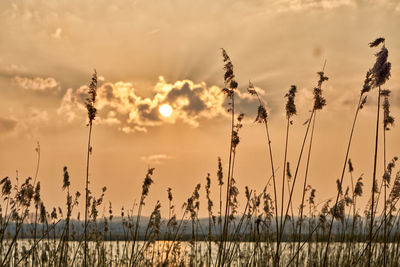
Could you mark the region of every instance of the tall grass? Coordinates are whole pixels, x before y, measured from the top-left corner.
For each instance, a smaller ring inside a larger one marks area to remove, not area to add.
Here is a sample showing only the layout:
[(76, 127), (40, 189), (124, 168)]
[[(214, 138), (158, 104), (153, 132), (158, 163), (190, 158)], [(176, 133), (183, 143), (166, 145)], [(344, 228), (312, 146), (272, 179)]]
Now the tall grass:
[(96, 69), (93, 74), (91, 83), (90, 83), (88, 92), (88, 96), (86, 100), (86, 106), (88, 113), (88, 122), (89, 130), (88, 134), (87, 157), (86, 163), (85, 198), (85, 213), (84, 218), (85, 216), (84, 229), (84, 266), (87, 267), (87, 242), (88, 238), (87, 234), (88, 220), (88, 209), (90, 205), (89, 198), (89, 169), (90, 157), (92, 150), (91, 142), (93, 122), (96, 116), (97, 110), (95, 107), (95, 104), (97, 92), (96, 93), (97, 87), (97, 74)]
[[(247, 91), (258, 100), (256, 122), (264, 124), (267, 144), (268, 164), (271, 174), (261, 190), (245, 188), (244, 193), (246, 201), (239, 206), (239, 189), (236, 184), (235, 169), (240, 130), (243, 126), (243, 114), (236, 111), (235, 98), (239, 89), (233, 70), (233, 64), (226, 51), (222, 50), (224, 65), (224, 80), (230, 118), (230, 146), (227, 170), (223, 168), (222, 160), (218, 157), (216, 175), (207, 174), (203, 191), (200, 183), (196, 185), (193, 191), (182, 206), (179, 218), (171, 187), (167, 189), (168, 214), (164, 220), (161, 213), (161, 202), (157, 201), (151, 214), (147, 217), (142, 214), (153, 181), (154, 168), (148, 169), (144, 179), (139, 200), (131, 209), (122, 208), (120, 217), (115, 218), (111, 202), (104, 204), (105, 186), (98, 197), (89, 191), (89, 179), (92, 130), (97, 111), (96, 107), (97, 73), (94, 72), (89, 88), (86, 103), (89, 130), (87, 151), (85, 189), (85, 212), (83, 222), (79, 216), (73, 216), (74, 210), (79, 204), (80, 192), (72, 193), (68, 167), (62, 168), (62, 189), (65, 193), (66, 201), (65, 206), (47, 208), (41, 197), (41, 183), (37, 181), (40, 161), (40, 146), (37, 147), (37, 165), (34, 178), (29, 177), (21, 181), (17, 174), (15, 182), (8, 176), (0, 180), (1, 192), (0, 219), (0, 266), (215, 266), (352, 266), (356, 265), (397, 266), (400, 255), (400, 221), (398, 205), (400, 198), (400, 170), (396, 170), (397, 156), (387, 163), (387, 131), (393, 126), (394, 118), (390, 113), (389, 90), (381, 89), (390, 76), (390, 64), (384, 38), (379, 38), (369, 45), (380, 48), (375, 64), (367, 73), (355, 110), (340, 178), (336, 181), (337, 191), (336, 198), (330, 198), (317, 202), (317, 192), (308, 181), (317, 113), (327, 104), (322, 94), (322, 84), (327, 80), (324, 71), (318, 72), (319, 80), (313, 91), (314, 97), (293, 176), (288, 161), (288, 151), (292, 118), (297, 112), (295, 104), (296, 87), (292, 85), (287, 94), (283, 156), (281, 196), (279, 204), (276, 178), (279, 169), (274, 166), (275, 159), (272, 152), (269, 115), (265, 104), (254, 86), (250, 83)], [(354, 132), (359, 113), (364, 107), (367, 94), (376, 87), (378, 92), (372, 187), (364, 218), (359, 211), (359, 200), (363, 195), (364, 178), (349, 159)], [(379, 191), (378, 146), (381, 135), (383, 139), (383, 157), (384, 168)], [(207, 219), (199, 218), (202, 191), (206, 194)], [(300, 193), (299, 214), (295, 217), (293, 196)], [(305, 175), (302, 186), (296, 186), (296, 181), (302, 169)], [(347, 169), (349, 174), (350, 186), (344, 188), (344, 177)], [(300, 163), (306, 151), (306, 163), (303, 170)], [(212, 199), (215, 188), (217, 197)]]

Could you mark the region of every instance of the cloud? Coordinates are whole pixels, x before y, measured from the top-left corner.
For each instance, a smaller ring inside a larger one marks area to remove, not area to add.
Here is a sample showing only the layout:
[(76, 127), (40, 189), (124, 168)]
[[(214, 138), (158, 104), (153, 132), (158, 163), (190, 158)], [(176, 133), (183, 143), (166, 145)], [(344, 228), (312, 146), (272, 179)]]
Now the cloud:
[(173, 157), (163, 154), (153, 154), (155, 155), (142, 156), (141, 159), (143, 161), (150, 165), (158, 165), (162, 164), (165, 160), (172, 159)]
[(11, 109), (10, 114), (7, 118), (5, 117), (0, 117), (0, 134), (4, 134), (10, 137), (21, 137), (36, 138), (39, 134), (41, 128), (46, 126), (49, 121), (49, 113), (45, 110), (39, 108), (33, 107), (23, 108), (17, 110)]
[[(97, 96), (96, 105), (98, 112), (96, 119), (97, 123), (111, 126), (115, 126), (121, 131), (127, 133), (140, 131), (147, 132), (148, 128), (165, 124), (173, 124), (177, 122), (182, 122), (193, 127), (198, 127), (200, 119), (210, 119), (219, 116), (226, 116), (226, 108), (224, 107), (225, 97), (220, 88), (216, 86), (208, 86), (204, 82), (196, 84), (192, 81), (188, 80), (177, 81), (173, 83), (167, 83), (163, 77), (159, 77), (157, 84), (152, 89), (152, 97), (144, 97), (138, 94), (132, 83), (126, 82), (120, 82), (114, 83), (106, 82), (100, 85)], [(71, 88), (67, 90), (62, 99), (61, 104), (57, 111), (58, 114), (65, 117), (67, 121), (72, 121), (76, 119), (81, 119), (86, 116), (84, 103), (86, 96), (87, 86), (83, 86), (75, 90)], [(171, 106), (173, 110), (172, 116), (166, 118), (161, 116), (158, 109), (162, 104), (167, 104)]]
[(52, 37), (56, 39), (61, 39), (62, 37), (62, 29), (58, 27), (55, 31), (55, 32), (51, 34)]
[(278, 11), (301, 11), (311, 9), (331, 9), (343, 7), (353, 7), (357, 5), (357, 1), (353, 0), (279, 0), (275, 2), (278, 7)]
[(85, 87), (75, 90), (75, 91), (71, 88), (68, 89), (62, 98), (60, 107), (57, 110), (57, 114), (58, 114), (64, 117), (67, 121), (67, 122), (71, 122), (78, 116), (77, 114), (84, 112), (85, 108), (83, 102), (84, 104), (84, 99), (80, 98), (79, 99), (79, 94), (85, 90)]
[(10, 132), (14, 130), (17, 124), (17, 122), (16, 120), (0, 117), (0, 132), (2, 133), (7, 132), (5, 133)]
[(13, 78), (13, 82), (24, 89), (38, 91), (43, 91), (45, 90), (59, 88), (59, 84), (55, 79), (51, 77), (46, 78), (38, 77), (32, 78), (26, 77), (16, 76)]

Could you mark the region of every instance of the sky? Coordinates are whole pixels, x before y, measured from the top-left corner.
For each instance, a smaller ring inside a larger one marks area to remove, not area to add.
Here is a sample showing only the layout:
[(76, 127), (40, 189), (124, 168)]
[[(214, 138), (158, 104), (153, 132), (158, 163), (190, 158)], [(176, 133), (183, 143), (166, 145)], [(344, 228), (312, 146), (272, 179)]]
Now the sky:
[[(244, 209), (244, 186), (261, 193), (271, 174), (264, 126), (254, 122), (258, 100), (246, 93), (249, 80), (255, 85), (268, 109), (271, 139), (279, 187), (282, 175), (285, 130), (285, 94), (293, 84), (299, 89), (295, 101), (298, 111), (290, 130), (288, 158), (293, 167), (297, 160), (309, 112), (312, 107), (312, 91), (318, 80), (317, 72), (321, 70), (326, 59), (325, 73), (330, 79), (322, 86), (327, 105), (317, 116), (309, 172), (309, 184), (316, 189), (317, 203), (336, 195), (336, 180), (340, 175), (351, 124), (366, 71), (373, 66), (377, 49), (367, 47), (368, 43), (379, 37), (385, 37), (392, 69), (391, 79), (383, 86), (392, 91), (390, 99), (392, 113), (396, 120), (400, 111), (400, 38), (398, 31), (400, 24), (400, 2), (395, 0), (210, 0), (197, 1), (177, 0), (56, 0), (1, 0), (0, 5), (0, 177), (11, 176), (14, 182), (18, 172), (20, 180), (35, 174), (37, 158), (36, 147), (40, 143), (39, 181), (42, 187), (42, 197), (48, 206), (64, 205), (65, 197), (61, 189), (63, 167), (68, 166), (72, 189), (84, 192), (88, 130), (87, 113), (83, 104), (94, 68), (98, 72), (99, 86), (96, 106), (99, 110), (93, 127), (92, 151), (90, 170), (90, 188), (95, 195), (99, 195), (102, 187), (107, 186), (106, 202), (111, 201), (117, 216), (122, 206), (131, 209), (140, 198), (141, 188), (147, 168), (154, 167), (154, 183), (151, 187), (145, 210), (148, 214), (160, 199), (165, 215), (167, 207), (167, 188), (171, 186), (177, 211), (190, 195), (197, 183), (202, 183), (200, 216), (207, 216), (204, 188), (207, 173), (211, 174), (213, 202), (218, 202), (217, 159), (221, 156), (225, 173), (229, 155), (230, 125), (226, 96), (221, 91), (224, 86), (221, 48), (225, 48), (234, 65), (234, 73), (239, 84), (236, 109), (245, 114), (235, 165), (235, 179), (240, 192), (240, 208)], [(350, 155), (355, 168), (354, 176), (364, 175), (365, 203), (371, 188), (376, 117), (377, 90), (373, 89), (360, 115)], [(400, 155), (400, 131), (396, 124), (387, 134), (387, 159)], [(299, 181), (293, 200), (298, 204), (304, 175), (304, 163), (299, 172)], [(173, 110), (171, 117), (163, 117), (159, 112), (159, 106), (169, 104)], [(384, 173), (382, 141), (379, 148), (378, 178)], [(345, 175), (345, 186), (349, 186), (349, 176)]]

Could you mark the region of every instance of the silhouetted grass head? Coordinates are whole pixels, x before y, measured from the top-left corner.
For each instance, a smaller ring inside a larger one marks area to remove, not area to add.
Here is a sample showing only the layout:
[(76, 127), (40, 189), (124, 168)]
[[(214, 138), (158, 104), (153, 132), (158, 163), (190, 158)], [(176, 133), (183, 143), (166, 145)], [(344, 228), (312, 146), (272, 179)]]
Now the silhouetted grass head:
[(70, 186), (69, 174), (66, 166), (64, 166), (63, 171), (63, 190), (68, 187)]
[(311, 189), (310, 195), (309, 198), (309, 203), (311, 204), (315, 204), (315, 197), (316, 189)]
[(229, 97), (233, 97), (234, 94), (234, 90), (236, 90), (238, 86), (238, 83), (234, 80), (235, 76), (233, 70), (233, 65), (231, 60), (226, 51), (222, 48), (221, 47), (223, 57), (225, 74), (224, 75), (225, 88), (223, 88), (223, 92), (226, 93)]
[(394, 157), (388, 164), (386, 168), (385, 172), (383, 176), (383, 180), (386, 181), (386, 185), (389, 186), (391, 179), (391, 177), (393, 170), (395, 167), (396, 161), (399, 159), (396, 157)]
[(259, 105), (257, 111), (257, 115), (255, 121), (256, 122), (261, 123), (265, 123), (267, 121), (268, 115), (268, 114), (264, 106), (263, 105)]
[(191, 216), (191, 219), (194, 220), (196, 219), (198, 211), (200, 206), (199, 197), (200, 197), (199, 192), (201, 185), (199, 184), (197, 184), (191, 196), (191, 198), (190, 196), (185, 204), (184, 202), (183, 208), (185, 208), (187, 212), (189, 212)]
[(35, 205), (37, 208), (41, 199), (40, 194), (40, 188), (41, 190), (40, 182), (37, 182), (35, 189), (34, 196), (33, 198), (34, 200)]
[(247, 89), (249, 94), (251, 95), (255, 95), (259, 101), (259, 105), (257, 111), (257, 115), (255, 121), (255, 122), (262, 123), (266, 123), (268, 118), (268, 114), (264, 105), (255, 88), (253, 84), (249, 80), (249, 85)]
[(382, 85), (390, 78), (391, 74), (391, 63), (387, 61), (388, 57), (388, 50), (385, 46), (385, 39), (383, 38), (379, 38), (369, 44), (370, 47), (376, 47), (382, 44), (382, 46), (379, 52), (375, 54), (376, 58), (376, 61), (374, 65), (371, 70), (373, 77), (373, 83), (375, 87), (381, 86)]
[(172, 190), (169, 186), (167, 189), (168, 199), (170, 201), (174, 200), (173, 199)]
[(213, 201), (212, 201), (210, 196), (211, 192), (210, 187), (211, 189), (211, 182), (210, 175), (208, 172), (206, 179), (206, 184), (205, 188), (206, 192), (206, 196), (208, 203), (207, 207), (208, 209), (209, 214), (212, 214)]
[(292, 176), (290, 168), (290, 162), (287, 162), (286, 167), (286, 174), (288, 178), (289, 182), (292, 178)]
[(236, 148), (240, 141), (239, 135), (239, 131), (242, 127), (242, 121), (244, 117), (244, 114), (242, 113), (240, 113), (237, 118), (237, 123), (234, 125), (232, 133), (232, 149), (234, 150)]
[(394, 118), (390, 113), (390, 107), (389, 98), (391, 91), (389, 90), (382, 90), (380, 95), (384, 97), (383, 108), (384, 113), (383, 120), (385, 130), (390, 130), (389, 126), (393, 126), (394, 122)]
[(400, 171), (398, 171), (395, 177), (393, 186), (389, 196), (389, 199), (391, 203), (395, 203), (400, 197)]
[(40, 209), (39, 222), (43, 224), (47, 222), (47, 212), (45, 207), (42, 201), (40, 204)]
[(345, 212), (345, 201), (346, 200), (342, 199), (338, 201), (338, 203), (331, 208), (331, 213), (332, 215), (335, 219), (343, 221), (344, 220)]
[(20, 189), (17, 193), (16, 198), (17, 201), (24, 206), (28, 207), (34, 195), (34, 190), (33, 185), (29, 182), (33, 179), (30, 177), (29, 176), (21, 186)]
[(218, 167), (217, 176), (219, 184), (221, 187), (224, 184), (223, 179), (223, 172), (221, 159), (222, 158), (218, 157)]
[(314, 92), (313, 90), (314, 96), (314, 110), (318, 110), (323, 108), (326, 104), (326, 100), (322, 95), (322, 86), (323, 82), (328, 80), (328, 77), (325, 76), (323, 71), (317, 73), (319, 76), (320, 77), (318, 81), (318, 87), (314, 88)]
[(361, 93), (361, 94), (368, 93), (371, 89), (373, 85), (373, 74), (372, 70), (368, 70), (366, 74), (366, 77), (364, 81), (363, 87)]
[(89, 124), (92, 124), (92, 122), (95, 118), (97, 111), (97, 110), (94, 105), (96, 100), (97, 92), (97, 73), (95, 69), (94, 71), (91, 82), (89, 86), (88, 92), (88, 96), (86, 99), (86, 106), (88, 113)]
[(352, 173), (354, 170), (353, 165), (351, 159), (349, 159), (348, 162), (348, 168), (350, 173)]
[(297, 91), (297, 87), (295, 85), (291, 85), (291, 87), (289, 90), (289, 92), (284, 96), (287, 98), (287, 102), (285, 107), (286, 109), (286, 115), (289, 120), (293, 115), (296, 115), (296, 107), (294, 101), (295, 95)]
[(150, 186), (153, 182), (152, 178), (151, 177), (153, 174), (154, 168), (149, 168), (147, 172), (146, 176), (143, 183), (142, 189), (141, 204), (144, 204), (144, 200), (147, 195), (148, 195)]
[(380, 45), (380, 44), (385, 42), (385, 39), (381, 37), (379, 38), (378, 38), (372, 42), (369, 43), (370, 48), (371, 47), (375, 47), (379, 45)]
[(10, 195), (12, 187), (11, 181), (9, 177), (8, 176), (4, 178), (0, 181), (0, 185), (2, 185), (2, 194), (3, 196), (7, 196)]

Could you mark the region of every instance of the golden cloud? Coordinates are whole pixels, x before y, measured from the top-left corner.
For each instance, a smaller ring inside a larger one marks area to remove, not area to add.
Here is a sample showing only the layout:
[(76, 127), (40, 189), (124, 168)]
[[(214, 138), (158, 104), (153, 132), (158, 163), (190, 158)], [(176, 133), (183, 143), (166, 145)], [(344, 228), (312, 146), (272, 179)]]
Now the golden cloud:
[[(96, 106), (99, 112), (96, 119), (97, 123), (111, 126), (115, 126), (121, 131), (127, 133), (135, 132), (139, 131), (146, 132), (148, 127), (152, 127), (164, 124), (173, 124), (179, 121), (194, 127), (199, 126), (199, 121), (203, 118), (210, 119), (217, 116), (226, 115), (226, 108), (224, 107), (225, 97), (219, 86), (209, 86), (204, 82), (196, 84), (192, 81), (188, 80), (177, 81), (173, 83), (168, 83), (163, 77), (159, 77), (159, 80), (152, 89), (151, 97), (144, 97), (138, 94), (132, 83), (128, 82), (118, 82), (114, 83), (106, 82), (102, 84), (98, 89), (97, 101)], [(79, 118), (82, 119), (85, 113), (85, 108), (84, 104), (87, 88), (85, 85), (75, 90), (71, 88), (67, 90), (62, 99), (61, 104), (57, 111), (58, 114), (65, 117), (67, 121), (72, 121)], [(173, 111), (170, 117), (162, 117), (158, 109), (162, 104), (167, 104), (171, 106)]]

